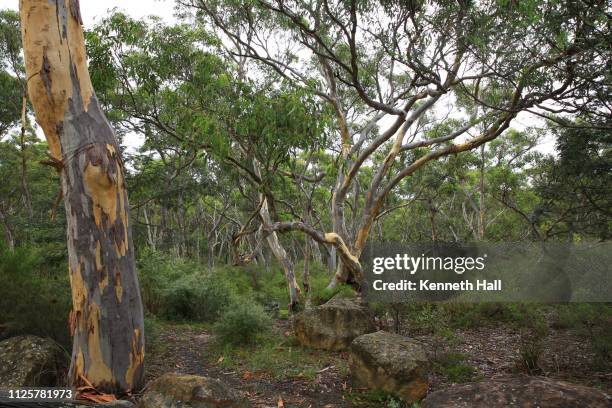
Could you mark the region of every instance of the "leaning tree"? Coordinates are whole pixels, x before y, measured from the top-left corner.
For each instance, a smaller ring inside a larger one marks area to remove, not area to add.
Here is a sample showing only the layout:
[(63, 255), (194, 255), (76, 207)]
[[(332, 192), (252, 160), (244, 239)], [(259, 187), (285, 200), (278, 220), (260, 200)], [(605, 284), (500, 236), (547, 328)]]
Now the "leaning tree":
[[(384, 0), (257, 0), (226, 2), (211, 0), (176, 0), (186, 11), (192, 10), (197, 21), (219, 32), (229, 55), (250, 60), (317, 96), (335, 112), (337, 168), (329, 210), (333, 227), (326, 231), (300, 220), (276, 222), (265, 226), (268, 232), (303, 231), (319, 242), (335, 246), (342, 261), (331, 284), (353, 282), (358, 285), (363, 273), (359, 259), (377, 217), (388, 209), (388, 200), (406, 180), (430, 162), (477, 148), (503, 134), (518, 116), (529, 113), (555, 120), (556, 116), (594, 109), (610, 110), (596, 103), (601, 97), (602, 84), (609, 75), (610, 54), (605, 45), (609, 21), (603, 1), (589, 2), (470, 0), (446, 1), (410, 0), (397, 2)], [(365, 172), (373, 175), (366, 185), (360, 178)], [(353, 204), (350, 217), (358, 221), (353, 223), (345, 209)]]
[(114, 132), (106, 118), (94, 93), (88, 71), (79, 0), (20, 0), (20, 9), (23, 43), (28, 83), (28, 93), (38, 121), (44, 131), (50, 150), (49, 164), (55, 166), (60, 174), (67, 221), (67, 241), (73, 305), (69, 320), (73, 338), (72, 358), (69, 379), (72, 385), (91, 383), (100, 391), (119, 393), (139, 389), (143, 384), (144, 360), (143, 310), (135, 267), (124, 169)]
[(102, 101), (113, 113), (119, 127), (145, 135), (145, 148), (157, 152), (167, 167), (174, 159), (182, 163), (176, 169), (173, 179), (180, 173), (192, 171), (197, 158), (205, 152), (207, 158), (233, 179), (232, 185), (246, 201), (246, 221), (230, 220), (237, 227), (232, 235), (232, 251), (235, 264), (250, 262), (267, 246), (285, 274), (290, 301), (289, 308), (293, 310), (300, 303), (301, 292), (296, 277), (295, 266), (286, 247), (276, 232), (264, 233), (257, 226), (281, 221), (287, 203), (275, 191), (280, 185), (289, 186), (300, 180), (314, 180), (289, 170), (288, 165), (301, 152), (313, 152), (325, 144), (326, 113), (309, 93), (286, 86), (274, 76), (266, 76), (260, 81), (246, 81), (239, 63), (225, 60), (213, 52), (218, 41), (204, 30), (185, 25), (167, 26), (154, 20), (136, 21), (119, 12), (104, 20), (88, 34), (89, 53), (95, 85)]

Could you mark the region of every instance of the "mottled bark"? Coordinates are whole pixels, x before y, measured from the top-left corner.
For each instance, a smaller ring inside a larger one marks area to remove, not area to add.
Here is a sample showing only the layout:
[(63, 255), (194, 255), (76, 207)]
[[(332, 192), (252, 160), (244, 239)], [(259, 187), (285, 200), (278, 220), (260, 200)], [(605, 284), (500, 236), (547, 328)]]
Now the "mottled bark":
[(428, 201), (428, 208), (431, 230), (431, 240), (434, 242), (438, 241), (437, 227), (436, 222), (436, 213), (437, 211), (433, 202), (430, 198)]
[(15, 243), (14, 234), (12, 228), (9, 223), (7, 217), (1, 207), (0, 210), (0, 222), (2, 223), (4, 232), (5, 240), (9, 250), (13, 251), (15, 247)]
[(312, 243), (310, 238), (306, 237), (305, 241), (304, 256), (303, 282), (304, 291), (308, 296), (310, 292), (310, 269), (311, 247)]
[(31, 219), (33, 216), (32, 200), (28, 184), (27, 169), (26, 135), (27, 127), (27, 96), (24, 90), (22, 97), (21, 125), (20, 140), (21, 168), (21, 182), (24, 205)]
[(147, 242), (150, 248), (154, 251), (156, 250), (156, 243), (155, 234), (152, 227), (146, 206), (145, 206), (143, 210), (144, 219), (146, 224), (147, 234)]
[[(277, 260), (283, 269), (287, 282), (289, 295), (290, 299), (289, 310), (294, 310), (299, 303), (301, 292), (297, 282), (293, 263), (281, 243), (276, 232), (271, 232), (266, 238), (266, 239), (271, 250)], [(269, 214), (267, 199), (263, 198), (263, 203), (260, 209), (260, 216), (264, 225), (268, 225), (273, 224)]]
[[(301, 292), (295, 274), (294, 265), (280, 241), (277, 232), (273, 231), (267, 235), (266, 240), (272, 253), (283, 269), (287, 283), (290, 301), (288, 306), (289, 310), (294, 310), (299, 303)], [(259, 207), (259, 216), (264, 227), (272, 224), (272, 219), (270, 215), (269, 204), (269, 200), (262, 192), (259, 196), (261, 205)], [(260, 165), (257, 160), (253, 160), (253, 169), (255, 174), (261, 179)]]
[(486, 220), (485, 195), (485, 147), (484, 145), (480, 147), (481, 163), (480, 162), (479, 186), (479, 213), (478, 236), (478, 240), (483, 241), (485, 236)]
[(85, 47), (78, 0), (20, 0), (20, 9), (29, 95), (38, 121), (45, 133), (52, 158), (60, 172), (68, 226), (67, 239), (73, 306), (70, 316), (70, 326), (73, 336), (72, 359), (69, 378), (72, 385), (80, 385), (87, 380), (101, 391), (117, 393), (137, 390), (143, 385), (144, 353), (143, 313), (136, 272), (123, 165), (114, 133), (103, 112), (93, 90), (87, 67)]

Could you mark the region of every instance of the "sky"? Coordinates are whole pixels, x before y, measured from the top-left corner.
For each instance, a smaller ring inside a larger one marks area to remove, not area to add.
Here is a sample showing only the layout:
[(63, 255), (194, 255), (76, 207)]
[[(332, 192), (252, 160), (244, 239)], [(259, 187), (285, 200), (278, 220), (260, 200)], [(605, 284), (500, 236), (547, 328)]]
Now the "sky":
[[(128, 1), (112, 0), (80, 0), (81, 10), (84, 26), (87, 29), (92, 28), (95, 23), (109, 14), (109, 10), (116, 8), (135, 18), (141, 18), (153, 15), (160, 17), (165, 21), (169, 23), (175, 22), (174, 13), (174, 0), (132, 0)], [(127, 153), (134, 153), (144, 141), (144, 136), (133, 133), (129, 133), (122, 139)], [(11, 9), (18, 10), (19, 6), (19, 0), (0, 0), (0, 9)], [(40, 127), (36, 130), (41, 140), (44, 136)]]
[[(165, 21), (169, 23), (175, 22), (174, 13), (174, 0), (87, 0), (80, 0), (82, 17), (86, 29), (92, 28), (95, 23), (106, 16), (111, 9), (116, 8), (135, 18), (141, 18), (152, 15), (160, 17)], [(543, 122), (532, 115), (520, 115), (512, 124), (513, 128), (521, 130), (531, 126), (542, 126)], [(129, 134), (124, 137), (123, 143), (129, 152), (134, 152), (143, 142), (143, 135)], [(545, 137), (536, 149), (545, 153), (552, 153), (554, 150), (554, 140), (550, 137)], [(19, 0), (0, 0), (0, 9), (8, 8), (18, 10), (19, 4)]]
[[(94, 23), (108, 14), (108, 10), (112, 9), (116, 7), (119, 9), (136, 18), (140, 18), (152, 15), (158, 16), (169, 22), (174, 21), (173, 15), (174, 11), (174, 0), (111, 0), (80, 0), (81, 12), (85, 28), (91, 28)], [(19, 4), (19, 0), (0, 0), (0, 9), (4, 9), (8, 8), (18, 10)]]

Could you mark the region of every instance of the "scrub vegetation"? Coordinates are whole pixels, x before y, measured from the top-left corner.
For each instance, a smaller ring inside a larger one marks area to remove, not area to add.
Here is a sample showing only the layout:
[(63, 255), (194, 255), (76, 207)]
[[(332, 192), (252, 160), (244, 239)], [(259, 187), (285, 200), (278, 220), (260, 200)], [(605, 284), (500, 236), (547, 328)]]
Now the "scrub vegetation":
[[(146, 383), (169, 371), (221, 378), (257, 406), (369, 407), (412, 407), (392, 393), (366, 389), (352, 382), (349, 351), (325, 351), (303, 346), (293, 325), (296, 316), (342, 296), (358, 303), (364, 291), (367, 244), (445, 243), (462, 244), (529, 242), (536, 248), (548, 244), (607, 246), (612, 235), (612, 158), (610, 8), (606, 1), (385, 1), (176, 0), (176, 23), (153, 17), (137, 20), (116, 9), (84, 28), (79, 2), (21, 0), (21, 11), (0, 11), (0, 341), (25, 333), (51, 339), (71, 356), (71, 368), (62, 377), (72, 385), (93, 387), (99, 395), (135, 396)], [(610, 391), (612, 387), (612, 307), (610, 303), (446, 302), (367, 303), (377, 329), (418, 340), (431, 362), (428, 392), (504, 374), (551, 377)], [(522, 259), (507, 266), (523, 270), (532, 259)]]

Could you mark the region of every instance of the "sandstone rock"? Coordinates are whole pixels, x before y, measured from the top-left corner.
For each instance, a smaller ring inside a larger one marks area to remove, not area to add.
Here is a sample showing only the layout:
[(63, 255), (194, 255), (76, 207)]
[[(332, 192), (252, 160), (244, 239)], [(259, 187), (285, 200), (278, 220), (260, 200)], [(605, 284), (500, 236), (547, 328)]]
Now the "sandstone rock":
[(306, 310), (296, 316), (294, 326), (297, 339), (301, 344), (313, 348), (331, 350), (343, 350), (348, 348), (353, 339), (363, 334), (370, 333), (376, 330), (371, 312), (357, 299), (351, 299), (339, 297), (335, 297), (326, 303), (317, 307)]
[(427, 375), (430, 365), (423, 347), (416, 341), (406, 337), (382, 331), (359, 336), (352, 342), (350, 350), (349, 364), (351, 375), (357, 385), (372, 389), (381, 390), (393, 394), (409, 403), (416, 402), (425, 396), (428, 386), (428, 380)]
[(236, 391), (226, 386), (220, 380), (200, 376), (171, 373), (167, 373), (152, 382), (147, 388), (139, 404), (139, 408), (233, 408), (242, 408), (251, 406), (247, 400)]
[(422, 403), (423, 408), (503, 408), (507, 407), (538, 408), (608, 408), (612, 406), (612, 400), (610, 396), (597, 389), (542, 377), (515, 376), (492, 379), (458, 385), (437, 391), (429, 395)]
[(53, 341), (34, 336), (17, 336), (0, 342), (0, 384), (5, 388), (30, 387), (49, 387), (58, 385), (58, 376), (69, 364), (68, 358)]

